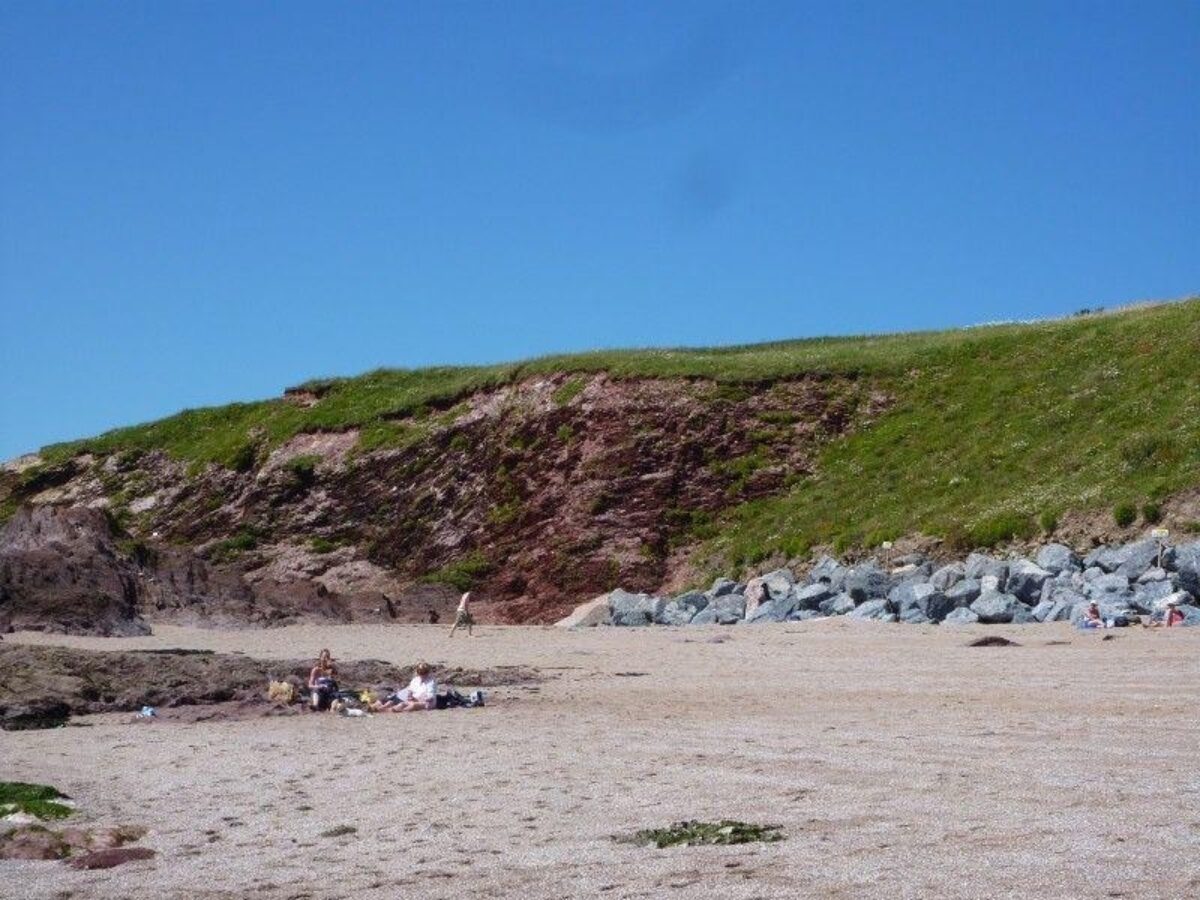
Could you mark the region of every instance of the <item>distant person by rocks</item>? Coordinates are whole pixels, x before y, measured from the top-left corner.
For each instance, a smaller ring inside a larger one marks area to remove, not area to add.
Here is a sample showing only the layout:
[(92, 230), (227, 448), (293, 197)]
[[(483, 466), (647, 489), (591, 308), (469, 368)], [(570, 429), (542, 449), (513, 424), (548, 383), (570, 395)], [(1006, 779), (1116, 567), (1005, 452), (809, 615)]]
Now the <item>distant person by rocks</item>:
[(449, 633), (449, 637), (452, 637), (457, 629), (461, 627), (465, 627), (469, 636), (473, 636), (472, 629), (474, 622), (473, 618), (470, 612), (470, 599), (471, 595), (470, 591), (463, 593), (457, 608), (455, 620)]
[(1104, 627), (1104, 622), (1099, 609), (1097, 602), (1093, 601), (1088, 604), (1080, 623), (1080, 627), (1086, 629), (1098, 629)]
[(1182, 626), (1187, 618), (1184, 613), (1179, 607), (1177, 601), (1169, 600), (1166, 605), (1165, 611), (1161, 621), (1152, 620), (1147, 623), (1145, 627), (1152, 628), (1166, 627), (1168, 628)]
[(321, 711), (328, 710), (338, 690), (336, 679), (337, 669), (329, 650), (326, 648), (321, 650), (317, 661), (310, 673), (308, 681), (308, 687), (310, 691), (310, 704), (313, 709)]
[(395, 713), (414, 712), (437, 709), (437, 683), (432, 674), (432, 667), (427, 662), (420, 662), (415, 669), (416, 673), (407, 688), (394, 694), (385, 700), (371, 704), (370, 709), (374, 712), (390, 712)]
[(440, 616), (436, 610), (429, 608), (427, 618), (429, 624), (437, 624), (440, 620)]

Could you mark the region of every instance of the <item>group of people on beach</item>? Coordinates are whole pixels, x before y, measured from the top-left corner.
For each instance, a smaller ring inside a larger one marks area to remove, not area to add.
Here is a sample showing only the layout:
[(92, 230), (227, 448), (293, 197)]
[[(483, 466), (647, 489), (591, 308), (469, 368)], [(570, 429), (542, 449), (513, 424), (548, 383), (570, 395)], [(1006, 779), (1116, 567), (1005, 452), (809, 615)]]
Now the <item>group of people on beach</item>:
[[(1079, 624), (1082, 629), (1098, 629), (1127, 626), (1137, 622), (1131, 623), (1125, 616), (1118, 616), (1106, 619), (1102, 615), (1097, 602), (1093, 600), (1089, 603)], [(1167, 627), (1168, 628), (1182, 625), (1186, 618), (1184, 612), (1178, 608), (1177, 602), (1173, 600), (1168, 600), (1162, 620), (1152, 620), (1148, 622), (1143, 622), (1143, 626), (1149, 628)]]
[[(438, 685), (432, 673), (432, 667), (425, 661), (417, 663), (414, 675), (407, 688), (395, 692), (386, 698), (369, 702), (366, 707), (372, 712), (405, 713), (436, 709)], [(309, 675), (308, 686), (310, 693), (310, 703), (313, 709), (324, 710), (331, 708), (338, 694), (337, 667), (329, 649), (322, 649)]]
[[(407, 713), (437, 709), (438, 684), (432, 673), (432, 666), (423, 661), (417, 664), (413, 678), (405, 689), (397, 691), (382, 700), (371, 700), (366, 707), (369, 711), (379, 713)], [(322, 710), (330, 709), (336, 701), (339, 691), (337, 680), (337, 668), (329, 649), (322, 649), (315, 664), (309, 674), (307, 686), (310, 693), (310, 703), (313, 709)], [(462, 594), (456, 612), (455, 619), (448, 636), (452, 637), (459, 628), (466, 628), (468, 635), (473, 636), (472, 629), (474, 621), (470, 611), (470, 591)]]

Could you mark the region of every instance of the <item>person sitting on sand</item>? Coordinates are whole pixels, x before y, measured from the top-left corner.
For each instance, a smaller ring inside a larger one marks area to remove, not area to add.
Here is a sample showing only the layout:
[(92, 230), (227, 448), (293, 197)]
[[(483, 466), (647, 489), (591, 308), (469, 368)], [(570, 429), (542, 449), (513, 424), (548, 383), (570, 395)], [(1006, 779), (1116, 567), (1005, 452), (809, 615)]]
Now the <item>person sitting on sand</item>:
[(320, 710), (328, 709), (337, 691), (336, 675), (337, 669), (329, 650), (326, 648), (321, 650), (317, 661), (310, 673), (308, 680), (308, 687), (310, 691), (310, 703), (313, 709)]
[(415, 712), (436, 709), (437, 695), (437, 682), (432, 676), (431, 666), (425, 662), (420, 662), (415, 669), (416, 673), (405, 691), (401, 692), (396, 698), (372, 704), (370, 708), (374, 712)]
[(469, 610), (470, 598), (470, 591), (463, 593), (458, 606), (454, 623), (449, 633), (450, 638), (460, 626), (466, 627), (469, 636), (473, 636), (472, 632), (473, 618)]
[(1090, 629), (1104, 628), (1105, 624), (1096, 601), (1091, 601), (1088, 606), (1079, 627)]
[(1150, 628), (1165, 627), (1169, 628), (1171, 627), (1182, 626), (1186, 618), (1184, 612), (1178, 608), (1178, 601), (1168, 600), (1162, 621), (1151, 621), (1145, 626)]

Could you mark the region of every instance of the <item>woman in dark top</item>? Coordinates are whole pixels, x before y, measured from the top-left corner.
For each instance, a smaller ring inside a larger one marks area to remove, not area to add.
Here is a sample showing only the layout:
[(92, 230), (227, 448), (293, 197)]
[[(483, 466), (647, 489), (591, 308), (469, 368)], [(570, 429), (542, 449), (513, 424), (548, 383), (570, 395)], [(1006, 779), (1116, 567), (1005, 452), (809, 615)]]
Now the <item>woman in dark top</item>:
[(336, 675), (337, 670), (329, 650), (322, 648), (316, 663), (309, 675), (308, 684), (310, 691), (310, 703), (313, 709), (320, 710), (328, 709), (337, 691)]

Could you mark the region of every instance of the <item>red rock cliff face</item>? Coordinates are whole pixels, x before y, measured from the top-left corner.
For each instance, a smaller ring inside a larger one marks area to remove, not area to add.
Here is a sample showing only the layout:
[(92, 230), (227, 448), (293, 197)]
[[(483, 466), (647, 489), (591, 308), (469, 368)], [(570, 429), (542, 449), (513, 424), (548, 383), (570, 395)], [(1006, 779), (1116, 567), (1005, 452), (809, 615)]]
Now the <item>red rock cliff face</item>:
[(888, 402), (851, 378), (810, 378), (759, 385), (721, 385), (705, 380), (661, 379), (617, 380), (601, 374), (535, 379), (465, 397), (448, 408), (397, 421), (398, 446), (364, 450), (357, 432), (298, 435), (250, 472), (238, 473), (212, 466), (197, 473), (157, 452), (131, 459), (78, 457), (21, 499), (37, 504), (110, 507), (127, 533), (116, 543), (137, 555), (145, 583), (138, 591), (141, 613), (152, 619), (269, 623), (316, 615), (351, 620), (427, 620), (431, 612), (444, 616), (458, 588), (476, 589), (483, 618), (506, 622), (550, 622), (584, 599), (616, 586), (652, 590), (679, 577), (681, 549), (703, 536), (723, 511), (745, 501), (781, 491), (810, 472), (822, 444), (874, 418)]

